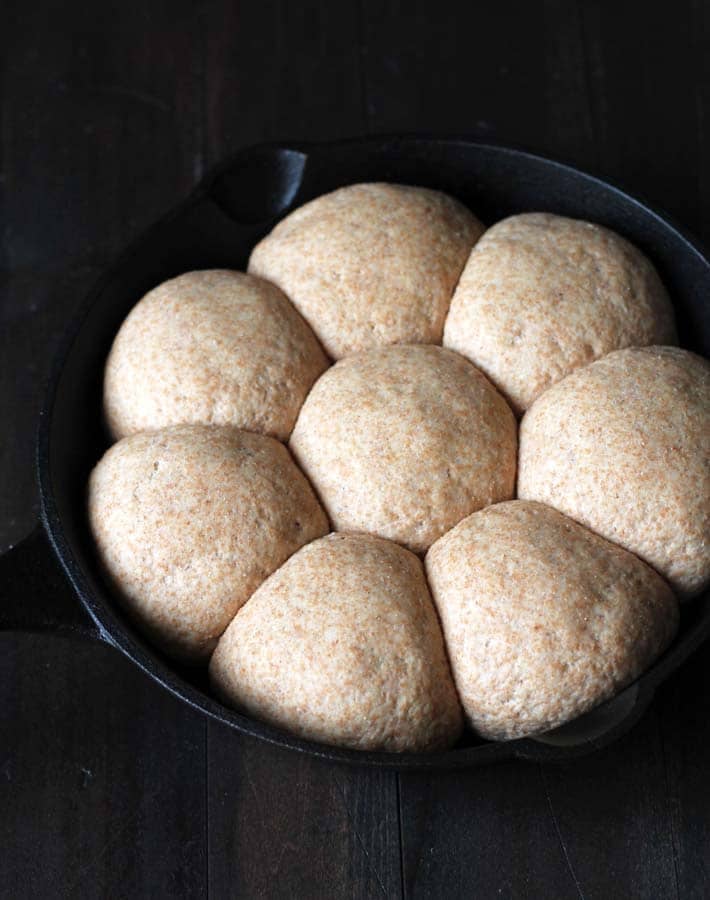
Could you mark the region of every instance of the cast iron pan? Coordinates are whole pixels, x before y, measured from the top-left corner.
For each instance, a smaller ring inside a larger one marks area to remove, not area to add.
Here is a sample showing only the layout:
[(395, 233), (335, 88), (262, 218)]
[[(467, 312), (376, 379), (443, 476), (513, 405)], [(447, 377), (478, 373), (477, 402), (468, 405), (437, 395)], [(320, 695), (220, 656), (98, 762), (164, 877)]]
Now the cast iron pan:
[(381, 767), (449, 769), (516, 757), (535, 760), (565, 759), (603, 746), (627, 730), (649, 705), (655, 689), (710, 633), (710, 593), (683, 608), (679, 637), (656, 664), (620, 696), (545, 737), (502, 743), (485, 742), (470, 735), (449, 752), (425, 755), (354, 752), (303, 741), (227, 709), (209, 695), (204, 672), (175, 666), (142, 640), (112, 601), (98, 571), (85, 516), (85, 490), (88, 474), (107, 446), (101, 423), (102, 368), (116, 330), (138, 298), (161, 281), (188, 270), (215, 267), (245, 269), (251, 248), (288, 210), (337, 187), (353, 182), (384, 180), (442, 189), (460, 199), (488, 224), (514, 212), (542, 210), (588, 219), (606, 225), (630, 239), (653, 259), (674, 300), (683, 346), (710, 356), (710, 263), (696, 243), (662, 216), (615, 187), (568, 166), (520, 151), (465, 140), (384, 137), (327, 144), (265, 144), (241, 151), (208, 176), (184, 203), (145, 233), (102, 279), (69, 329), (55, 363), (39, 424), (37, 466), (43, 518), (35, 533), (0, 559), (0, 625), (10, 628), (92, 637), (118, 649), (154, 680), (193, 708), (243, 733), (329, 760)]

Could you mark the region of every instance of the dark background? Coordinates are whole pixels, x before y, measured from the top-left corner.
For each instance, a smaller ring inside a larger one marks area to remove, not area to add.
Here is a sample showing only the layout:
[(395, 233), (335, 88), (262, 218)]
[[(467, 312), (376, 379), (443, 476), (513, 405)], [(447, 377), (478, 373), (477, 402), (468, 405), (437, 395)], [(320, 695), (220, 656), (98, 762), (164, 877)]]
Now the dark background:
[[(539, 150), (613, 178), (671, 213), (705, 241), (710, 241), (710, 7), (706, 0), (677, 0), (673, 3), (495, 2), (295, 2), (268, 0), (61, 3), (5, 1), (0, 12), (1, 86), (0, 202), (2, 206), (0, 357), (0, 551), (29, 533), (38, 515), (32, 465), (34, 430), (49, 359), (72, 311), (105, 266), (143, 228), (186, 194), (212, 163), (241, 146), (267, 139), (328, 138), (400, 131), (468, 134)], [(698, 898), (710, 896), (710, 769), (708, 705), (710, 646), (703, 649), (663, 687), (649, 713), (625, 739), (592, 757), (562, 765), (507, 764), (455, 774), (398, 774), (347, 769), (303, 758), (239, 736), (190, 712), (106, 647), (46, 637), (0, 636), (0, 895), (10, 897), (411, 897)]]

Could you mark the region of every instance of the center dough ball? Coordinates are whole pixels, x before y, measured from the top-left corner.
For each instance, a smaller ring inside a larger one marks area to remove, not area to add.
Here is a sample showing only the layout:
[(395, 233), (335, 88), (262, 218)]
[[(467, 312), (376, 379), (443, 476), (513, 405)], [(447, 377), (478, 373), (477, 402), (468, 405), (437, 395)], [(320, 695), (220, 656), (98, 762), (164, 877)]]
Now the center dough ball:
[(102, 565), (124, 608), (144, 631), (170, 655), (192, 662), (205, 659), (238, 609), (265, 578), (302, 545), (327, 532), (327, 520), (303, 474), (298, 470), (286, 448), (274, 439), (229, 428), (184, 425), (127, 437), (111, 447), (91, 473), (88, 500), (90, 524)]
[(234, 619), (217, 646), (209, 667), (213, 684), (226, 701), (258, 717), (307, 738), (357, 749), (431, 751), (452, 745), (461, 731), (462, 718), (445, 651), (441, 632), (419, 559), (402, 547), (372, 536), (332, 534), (303, 548), (266, 581)]
[(301, 411), (291, 438), (291, 449), (315, 487), (336, 530), (368, 532), (402, 543), (416, 552), (424, 551), (434, 540), (474, 510), (514, 496), (517, 441), (515, 417), (503, 398), (474, 366), (453, 351), (431, 346), (392, 346), (349, 357), (329, 369), (314, 386)]
[(152, 289), (132, 310), (116, 336), (105, 370), (104, 407), (108, 427), (116, 439), (136, 432), (185, 423), (228, 425), (287, 439), (307, 391), (329, 363), (310, 328), (278, 288), (258, 278), (226, 269), (188, 272)]
[(291, 213), (253, 250), (248, 270), (279, 285), (313, 328), (328, 353), (335, 359), (381, 345), (399, 343), (441, 343), (444, 320), (456, 283), (472, 247), (483, 231), (483, 226), (462, 204), (445, 194), (428, 189), (392, 184), (374, 183), (349, 186), (320, 197)]

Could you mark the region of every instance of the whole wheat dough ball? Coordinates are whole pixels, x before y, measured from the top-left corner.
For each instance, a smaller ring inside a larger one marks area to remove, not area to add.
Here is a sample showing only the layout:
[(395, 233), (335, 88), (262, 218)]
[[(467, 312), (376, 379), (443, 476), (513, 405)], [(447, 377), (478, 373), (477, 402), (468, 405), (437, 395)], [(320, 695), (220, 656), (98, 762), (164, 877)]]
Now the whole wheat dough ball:
[(265, 579), (300, 546), (327, 532), (327, 520), (303, 474), (298, 470), (285, 447), (274, 439), (229, 428), (187, 425), (129, 436), (111, 447), (93, 470), (89, 483), (88, 506), (90, 524), (100, 560), (121, 604), (144, 632), (170, 655), (190, 662), (205, 659), (238, 609)]
[(456, 741), (462, 726), (462, 716), (451, 675), (438, 622), (419, 559), (399, 545), (367, 535), (332, 534), (301, 549), (256, 591), (221, 637), (210, 664), (211, 681), (220, 695), (228, 702), (261, 719), (312, 740), (359, 749), (395, 751), (425, 751), (446, 748)]
[(132, 310), (117, 333), (106, 365), (104, 385), (104, 410), (109, 429), (116, 439), (136, 432), (185, 423), (230, 425), (284, 439), (289, 435), (301, 405), (314, 381), (329, 364), (311, 329), (278, 288), (258, 278), (227, 269), (188, 272), (151, 290)]
[(509, 217), (490, 228), (472, 251), (453, 298), (444, 331), (444, 345), (460, 352), (482, 369), (511, 403), (516, 413), (522, 413), (542, 392), (569, 373), (614, 350), (630, 346), (676, 343), (676, 333), (671, 302), (652, 264), (637, 248), (615, 233), (595, 224), (544, 213), (529, 213)]
[(710, 363), (674, 346), (620, 350), (570, 375), (540, 397), (521, 420), (518, 497), (548, 503), (612, 541), (632, 551), (664, 575), (681, 598), (700, 592), (710, 578)]
[(312, 482), (336, 530), (370, 532), (404, 544), (416, 552), (424, 551), (434, 540), (472, 511), (514, 496), (517, 439), (515, 418), (507, 403), (478, 370), (460, 355), (437, 346), (389, 346), (340, 360), (316, 382), (299, 415), (289, 446)]
[(375, 183), (352, 185), (317, 198), (288, 215), (253, 249), (248, 270), (279, 285), (313, 328), (328, 353), (335, 359), (380, 345), (398, 343), (441, 343), (444, 320), (456, 283), (472, 246), (483, 231), (483, 226), (464, 206), (445, 194), (426, 189), (400, 185)]
[(468, 517), (433, 545), (426, 556), (426, 570), (443, 629), (456, 685), (469, 723), (480, 735), (492, 739), (513, 739), (549, 730), (591, 709), (633, 681), (669, 644), (677, 630), (678, 612), (676, 600), (665, 581), (642, 561), (543, 504), (514, 501), (489, 507)]

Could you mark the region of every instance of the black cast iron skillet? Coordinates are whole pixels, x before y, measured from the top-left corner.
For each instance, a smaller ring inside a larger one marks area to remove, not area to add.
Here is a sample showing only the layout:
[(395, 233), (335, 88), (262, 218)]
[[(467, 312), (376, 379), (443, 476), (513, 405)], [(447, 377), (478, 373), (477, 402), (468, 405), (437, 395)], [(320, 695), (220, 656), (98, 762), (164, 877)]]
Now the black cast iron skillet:
[(663, 216), (611, 185), (568, 166), (517, 150), (464, 140), (382, 137), (327, 144), (265, 144), (241, 151), (207, 177), (184, 203), (146, 232), (103, 278), (71, 325), (55, 362), (39, 424), (37, 466), (43, 519), (34, 534), (0, 558), (0, 623), (3, 627), (91, 637), (119, 649), (151, 678), (193, 708), (243, 733), (329, 760), (383, 767), (448, 769), (515, 757), (537, 760), (566, 759), (606, 744), (628, 729), (649, 705), (655, 689), (710, 633), (710, 593), (684, 607), (678, 639), (651, 669), (616, 698), (547, 736), (504, 743), (486, 742), (469, 735), (452, 751), (433, 754), (392, 754), (349, 751), (303, 741), (226, 708), (209, 695), (204, 670), (180, 668), (144, 642), (111, 599), (98, 570), (86, 522), (85, 490), (88, 474), (107, 446), (101, 423), (102, 368), (115, 332), (130, 309), (145, 292), (165, 279), (188, 270), (215, 267), (245, 269), (251, 248), (288, 210), (337, 187), (353, 182), (384, 180), (442, 189), (460, 199), (488, 224), (515, 212), (541, 210), (588, 219), (612, 228), (637, 244), (655, 263), (675, 302), (682, 346), (710, 356), (710, 263), (697, 244)]

